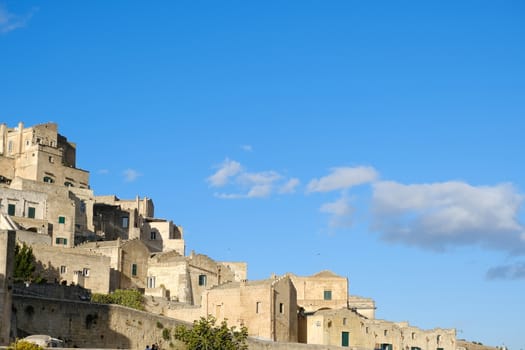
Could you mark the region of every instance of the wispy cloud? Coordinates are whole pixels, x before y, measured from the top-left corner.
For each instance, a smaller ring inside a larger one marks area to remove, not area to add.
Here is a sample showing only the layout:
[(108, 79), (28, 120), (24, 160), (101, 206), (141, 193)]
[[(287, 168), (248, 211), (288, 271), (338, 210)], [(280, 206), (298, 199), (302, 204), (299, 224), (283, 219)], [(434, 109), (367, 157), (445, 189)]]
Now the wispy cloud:
[(98, 174), (103, 175), (109, 174), (109, 170), (107, 169), (99, 169), (97, 172)]
[(207, 178), (207, 180), (212, 187), (220, 187), (225, 185), (231, 177), (239, 173), (242, 169), (240, 163), (230, 160), (226, 158), (214, 174)]
[(216, 192), (214, 195), (219, 198), (226, 199), (255, 198), (260, 198), (267, 197), (276, 192), (281, 194), (288, 193), (292, 193), (294, 189), (299, 183), (297, 179), (287, 179), (279, 173), (273, 170), (256, 172), (250, 172), (244, 169), (239, 162), (234, 161), (227, 158), (221, 165), (217, 171), (206, 179), (211, 187), (223, 187), (228, 186), (229, 192)]
[(245, 144), (246, 145), (241, 145), (241, 149), (247, 152), (251, 152), (253, 151), (253, 147), (251, 145)]
[(133, 169), (127, 169), (123, 171), (124, 179), (127, 182), (132, 182), (134, 181), (139, 177), (143, 175), (139, 173), (139, 172)]
[(327, 192), (337, 190), (346, 189), (355, 186), (372, 182), (378, 178), (378, 174), (374, 168), (369, 166), (358, 166), (356, 167), (340, 167), (332, 168), (329, 175), (316, 179), (310, 181), (307, 186), (307, 192)]
[(501, 279), (510, 280), (525, 279), (525, 262), (518, 262), (513, 264), (503, 265), (494, 267), (488, 270), (486, 275), (487, 279), (492, 280)]
[(391, 181), (386, 181), (373, 184), (373, 228), (387, 241), (398, 242), (438, 251), (454, 245), (477, 245), (490, 249), (502, 250), (512, 254), (525, 254), (524, 226), (517, 221), (519, 210), (524, 199), (511, 184), (501, 184), (494, 186), (473, 186), (463, 182), (456, 181), (439, 183), (406, 185)]
[(285, 184), (280, 187), (279, 192), (280, 193), (285, 194), (290, 193), (294, 193), (296, 189), (297, 185), (298, 187), (300, 183), (300, 180), (296, 178), (292, 178), (285, 183)]
[(5, 34), (12, 31), (26, 26), (29, 21), (36, 11), (38, 9), (33, 8), (30, 12), (24, 15), (18, 15), (11, 13), (0, 3), (0, 34)]
[(320, 208), (320, 212), (330, 214), (330, 218), (329, 225), (332, 227), (348, 227), (352, 226), (352, 216), (354, 209), (349, 203), (348, 198), (344, 195), (337, 200), (333, 202), (324, 203)]

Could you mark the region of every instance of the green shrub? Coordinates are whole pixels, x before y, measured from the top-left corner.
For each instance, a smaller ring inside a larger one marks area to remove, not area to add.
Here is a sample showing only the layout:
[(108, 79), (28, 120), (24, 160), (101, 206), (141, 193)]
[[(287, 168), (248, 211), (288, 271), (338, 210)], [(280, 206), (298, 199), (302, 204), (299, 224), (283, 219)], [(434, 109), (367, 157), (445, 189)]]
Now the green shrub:
[(137, 290), (130, 289), (128, 290), (120, 290), (120, 289), (108, 294), (100, 294), (96, 293), (92, 294), (91, 301), (96, 303), (111, 304), (115, 304), (124, 306), (140, 310), (144, 310), (143, 297), (141, 293)]
[(44, 348), (36, 344), (27, 341), (19, 340), (18, 340), (13, 343), (10, 344), (8, 348), (10, 350), (43, 350)]
[(166, 328), (164, 328), (162, 332), (162, 338), (167, 341), (169, 341), (171, 337), (171, 333), (170, 329)]

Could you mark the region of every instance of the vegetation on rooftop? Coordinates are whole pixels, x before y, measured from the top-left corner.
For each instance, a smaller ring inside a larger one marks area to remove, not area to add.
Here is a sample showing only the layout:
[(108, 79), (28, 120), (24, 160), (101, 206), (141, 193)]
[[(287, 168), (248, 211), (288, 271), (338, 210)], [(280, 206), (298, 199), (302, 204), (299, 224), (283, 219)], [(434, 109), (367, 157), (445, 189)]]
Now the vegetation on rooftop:
[(113, 292), (109, 294), (102, 294), (96, 293), (92, 294), (91, 301), (96, 303), (109, 304), (115, 304), (132, 308), (139, 310), (144, 310), (144, 303), (143, 296), (138, 290), (132, 289), (128, 289), (124, 290), (118, 289)]

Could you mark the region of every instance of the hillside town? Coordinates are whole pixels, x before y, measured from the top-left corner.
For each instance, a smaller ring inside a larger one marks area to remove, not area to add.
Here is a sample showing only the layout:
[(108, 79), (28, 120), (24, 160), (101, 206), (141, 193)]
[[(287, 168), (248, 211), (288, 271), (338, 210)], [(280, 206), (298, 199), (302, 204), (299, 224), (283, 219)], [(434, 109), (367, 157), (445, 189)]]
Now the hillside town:
[[(75, 143), (59, 133), (57, 123), (46, 123), (27, 127), (21, 122), (15, 128), (0, 123), (0, 345), (7, 344), (20, 334), (30, 333), (39, 327), (33, 319), (37, 303), (44, 308), (47, 299), (55, 296), (44, 292), (34, 292), (30, 309), (27, 299), (17, 299), (17, 290), (13, 285), (12, 274), (14, 245), (24, 243), (30, 246), (37, 262), (37, 273), (48, 285), (73, 286), (87, 293), (107, 294), (118, 289), (136, 289), (147, 299), (157, 301), (147, 312), (187, 323), (211, 314), (218, 320), (227, 319), (232, 326), (246, 326), (252, 339), (275, 343), (321, 345), (356, 349), (397, 350), (452, 350), (470, 348), (473, 344), (457, 340), (455, 329), (442, 328), (423, 330), (408, 323), (376, 319), (376, 305), (374, 299), (351, 294), (348, 278), (324, 270), (309, 276), (300, 276), (290, 273), (283, 275), (270, 275), (266, 280), (249, 280), (247, 263), (236, 261), (218, 261), (202, 252), (187, 251), (183, 227), (169, 219), (156, 217), (153, 199), (145, 197), (122, 199), (116, 194), (97, 196), (89, 181), (89, 171), (77, 168)], [(90, 345), (75, 339), (75, 332), (66, 329), (52, 336), (64, 338), (71, 345), (119, 347), (110, 336), (99, 338)], [(90, 304), (85, 295), (80, 295), (75, 302), (87, 309)], [(72, 316), (64, 313), (62, 321), (71, 324)], [(91, 323), (86, 319), (84, 332), (90, 332)], [(128, 346), (138, 346), (135, 341)]]

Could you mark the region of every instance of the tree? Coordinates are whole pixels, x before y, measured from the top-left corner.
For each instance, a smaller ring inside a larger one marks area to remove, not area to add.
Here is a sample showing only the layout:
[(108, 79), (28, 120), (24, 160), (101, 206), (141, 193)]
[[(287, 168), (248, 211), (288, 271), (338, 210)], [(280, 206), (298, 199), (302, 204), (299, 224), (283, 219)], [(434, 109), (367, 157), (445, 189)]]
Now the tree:
[(31, 281), (36, 268), (36, 264), (34, 255), (32, 251), (32, 248), (24, 243), (22, 245), (18, 244), (15, 247), (15, 256), (14, 279), (16, 282), (27, 281)]
[(206, 318), (202, 317), (198, 320), (194, 321), (193, 325), (190, 329), (183, 325), (179, 325), (175, 328), (174, 337), (187, 345), (188, 349), (195, 350), (248, 350), (247, 342), (248, 332), (247, 328), (243, 326), (238, 331), (234, 327), (228, 327), (226, 320), (222, 321), (220, 325), (216, 325), (216, 318), (210, 315)]

